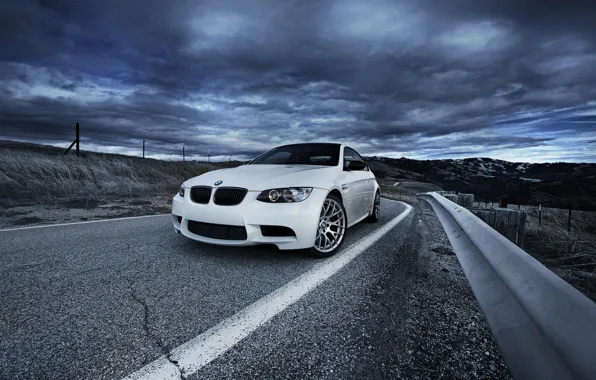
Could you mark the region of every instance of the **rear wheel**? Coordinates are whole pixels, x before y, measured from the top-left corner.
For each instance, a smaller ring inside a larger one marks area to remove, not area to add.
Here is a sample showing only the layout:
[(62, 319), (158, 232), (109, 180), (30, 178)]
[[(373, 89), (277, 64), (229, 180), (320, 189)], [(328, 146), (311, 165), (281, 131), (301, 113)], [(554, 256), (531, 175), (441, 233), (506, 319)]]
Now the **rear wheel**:
[(310, 253), (317, 257), (329, 257), (335, 254), (340, 248), (344, 242), (347, 228), (347, 215), (344, 207), (339, 197), (333, 194), (329, 194), (325, 200), (322, 207), (317, 227), (315, 242), (314, 246), (310, 249)]
[(372, 213), (367, 219), (368, 222), (373, 222), (373, 223), (378, 221), (380, 217), (380, 193), (381, 192), (377, 191), (373, 202), (373, 208)]

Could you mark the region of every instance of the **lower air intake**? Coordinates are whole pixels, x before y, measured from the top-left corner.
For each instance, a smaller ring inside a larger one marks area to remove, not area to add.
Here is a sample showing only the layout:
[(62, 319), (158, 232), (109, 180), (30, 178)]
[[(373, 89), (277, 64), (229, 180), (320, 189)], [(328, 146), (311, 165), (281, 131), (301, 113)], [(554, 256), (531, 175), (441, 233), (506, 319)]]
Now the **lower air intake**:
[(224, 240), (247, 240), (247, 235), (246, 230), (244, 226), (238, 226), (214, 224), (188, 220), (188, 229), (191, 233), (205, 237)]
[(269, 237), (295, 237), (296, 235), (294, 231), (290, 228), (282, 226), (261, 225), (261, 235)]

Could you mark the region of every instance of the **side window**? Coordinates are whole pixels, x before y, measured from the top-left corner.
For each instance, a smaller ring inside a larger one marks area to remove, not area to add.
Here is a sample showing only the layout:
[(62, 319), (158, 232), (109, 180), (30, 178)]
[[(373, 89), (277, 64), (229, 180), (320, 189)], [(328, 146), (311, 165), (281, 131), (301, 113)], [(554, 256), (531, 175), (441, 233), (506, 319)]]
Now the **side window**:
[[(361, 162), (366, 165), (365, 161), (362, 158), (356, 151), (351, 148), (345, 147), (344, 150), (344, 168), (349, 166), (351, 161), (357, 161)], [(368, 168), (364, 169), (368, 171)]]

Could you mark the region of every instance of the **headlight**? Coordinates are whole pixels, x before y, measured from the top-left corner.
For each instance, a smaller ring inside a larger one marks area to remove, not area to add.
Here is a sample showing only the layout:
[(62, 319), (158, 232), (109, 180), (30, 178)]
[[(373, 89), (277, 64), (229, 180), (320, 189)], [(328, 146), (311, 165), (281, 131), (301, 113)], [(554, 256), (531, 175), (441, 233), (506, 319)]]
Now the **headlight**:
[(180, 196), (183, 197), (184, 197), (185, 193), (185, 188), (183, 184), (180, 188), (179, 193)]
[(308, 198), (312, 191), (312, 188), (278, 188), (274, 189), (269, 189), (262, 192), (260, 194), (257, 198), (257, 200), (268, 203), (289, 203), (300, 202)]

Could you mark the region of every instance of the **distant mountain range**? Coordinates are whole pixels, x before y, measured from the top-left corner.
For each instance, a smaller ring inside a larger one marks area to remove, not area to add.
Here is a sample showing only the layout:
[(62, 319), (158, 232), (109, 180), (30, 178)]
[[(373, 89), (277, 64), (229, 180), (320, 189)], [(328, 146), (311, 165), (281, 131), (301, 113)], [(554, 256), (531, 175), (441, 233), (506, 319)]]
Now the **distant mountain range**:
[(477, 200), (499, 201), (503, 195), (512, 199), (509, 203), (534, 204), (540, 204), (544, 206), (566, 208), (570, 206), (576, 209), (596, 210), (596, 164), (576, 163), (549, 163), (535, 164), (503, 161), (487, 158), (451, 159), (437, 160), (416, 160), (404, 158), (396, 159), (381, 157), (367, 157), (367, 162), (377, 177), (388, 182), (407, 179), (436, 184), (444, 189), (475, 194)]

